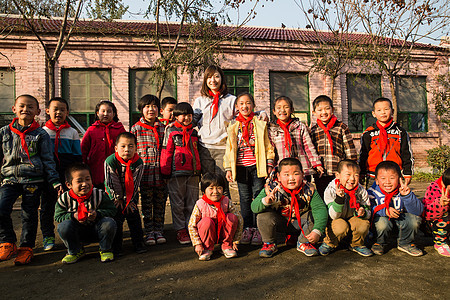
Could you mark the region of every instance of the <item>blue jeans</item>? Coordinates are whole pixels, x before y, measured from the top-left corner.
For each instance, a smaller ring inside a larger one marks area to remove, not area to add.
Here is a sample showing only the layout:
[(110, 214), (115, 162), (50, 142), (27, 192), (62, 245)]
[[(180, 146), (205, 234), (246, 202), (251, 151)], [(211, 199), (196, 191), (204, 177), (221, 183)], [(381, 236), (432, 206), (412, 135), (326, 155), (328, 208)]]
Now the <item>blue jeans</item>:
[(20, 247), (27, 247), (34, 248), (38, 223), (38, 209), (40, 202), (40, 196), (42, 191), (43, 183), (34, 183), (32, 184), (3, 184), (0, 188), (0, 243), (15, 243), (17, 240), (14, 230), (11, 215), (13, 206), (18, 197), (22, 196), (21, 210), (22, 226), (22, 232), (20, 242)]
[(251, 209), (251, 204), (254, 198), (256, 198), (260, 192), (264, 187), (265, 182), (265, 178), (258, 178), (257, 173), (256, 166), (249, 167), (237, 166), (236, 171), (236, 180), (237, 182), (240, 200), (240, 206), (241, 214), (243, 218), (244, 222), (244, 228), (248, 227), (252, 228), (256, 227), (255, 216)]
[(375, 227), (377, 234), (377, 243), (383, 245), (387, 245), (387, 239), (389, 235), (392, 230), (395, 223), (399, 230), (398, 239), (398, 246), (405, 246), (413, 243), (415, 236), (417, 233), (419, 226), (421, 222), (421, 217), (408, 213), (402, 213), (397, 219), (385, 217), (375, 216), (374, 221)]
[(63, 221), (57, 226), (57, 230), (62, 240), (67, 248), (69, 254), (73, 255), (79, 252), (82, 247), (82, 243), (86, 243), (99, 242), (100, 251), (112, 251), (112, 246), (116, 231), (116, 222), (111, 217), (102, 217), (95, 223), (91, 225), (84, 225), (75, 220), (71, 219)]

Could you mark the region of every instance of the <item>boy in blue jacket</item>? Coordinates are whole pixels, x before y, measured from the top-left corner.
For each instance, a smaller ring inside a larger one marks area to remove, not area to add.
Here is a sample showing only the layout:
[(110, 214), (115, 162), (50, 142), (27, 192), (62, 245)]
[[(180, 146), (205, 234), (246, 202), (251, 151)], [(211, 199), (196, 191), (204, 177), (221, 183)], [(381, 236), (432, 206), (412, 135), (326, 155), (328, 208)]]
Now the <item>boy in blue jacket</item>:
[(376, 166), (375, 175), (375, 182), (368, 191), (369, 196), (371, 203), (373, 218), (377, 236), (377, 240), (371, 249), (375, 254), (382, 255), (386, 246), (388, 237), (393, 228), (395, 223), (399, 231), (398, 244), (397, 248), (401, 251), (405, 252), (412, 256), (420, 256), (424, 253), (413, 244), (414, 239), (421, 222), (421, 216), (423, 209), (423, 204), (408, 187), (406, 183), (401, 177), (401, 170), (397, 163), (390, 161), (383, 161)]

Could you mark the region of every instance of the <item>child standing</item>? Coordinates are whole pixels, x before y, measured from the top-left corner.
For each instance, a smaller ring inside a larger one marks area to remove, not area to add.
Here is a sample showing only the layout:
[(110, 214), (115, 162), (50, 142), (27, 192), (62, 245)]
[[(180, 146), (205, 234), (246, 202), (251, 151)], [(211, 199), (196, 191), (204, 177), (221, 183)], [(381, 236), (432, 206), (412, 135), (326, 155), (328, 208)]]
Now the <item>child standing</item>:
[(319, 248), (319, 253), (325, 256), (335, 249), (342, 240), (347, 236), (351, 229), (352, 240), (350, 246), (351, 250), (363, 256), (370, 256), (374, 254), (364, 245), (364, 241), (369, 231), (370, 224), (369, 220), (371, 215), (370, 202), (367, 192), (363, 186), (359, 184), (359, 167), (355, 161), (344, 159), (339, 162), (337, 166), (336, 179), (330, 182), (325, 191), (324, 201), (328, 208), (329, 215), (332, 220), (328, 225), (326, 231), (326, 235), (322, 244)]
[(119, 121), (117, 114), (117, 110), (114, 104), (108, 100), (102, 100), (96, 105), (95, 112), (95, 121), (87, 130), (82, 140), (81, 146), (83, 162), (88, 165), (91, 170), (93, 183), (96, 188), (104, 189), (104, 160), (110, 155), (114, 153), (114, 144), (117, 137), (121, 132), (125, 132), (125, 128)]
[(160, 172), (160, 161), (161, 149), (164, 137), (165, 126), (159, 121), (157, 117), (160, 110), (160, 100), (156, 96), (147, 94), (143, 96), (138, 103), (138, 108), (142, 115), (139, 121), (131, 127), (131, 131), (137, 138), (138, 153), (144, 163), (144, 171), (140, 187), (142, 210), (145, 234), (145, 244), (150, 245), (161, 244), (166, 242), (163, 232), (166, 200), (168, 195), (167, 187)]
[[(81, 156), (80, 139), (77, 131), (69, 125), (66, 119), (69, 114), (69, 107), (68, 103), (65, 99), (58, 97), (50, 99), (46, 112), (50, 117), (43, 127), (50, 137), (51, 141), (54, 146), (54, 156), (56, 164), (56, 170), (58, 170), (60, 182), (65, 182), (65, 171), (68, 166), (75, 161), (81, 161)], [(56, 192), (51, 185), (46, 184), (43, 190), (41, 200), (40, 219), (43, 238), (43, 250), (48, 251), (53, 249), (55, 244), (54, 221), (54, 216), (55, 206), (58, 196)]]
[(308, 256), (318, 255), (318, 252), (314, 245), (318, 242), (325, 230), (328, 218), (326, 206), (321, 198), (315, 189), (313, 184), (303, 181), (303, 174), (300, 161), (295, 158), (286, 158), (280, 161), (280, 162), (267, 181), (267, 191), (263, 189), (251, 205), (252, 211), (257, 214), (258, 229), (260, 230), (264, 244), (259, 253), (259, 257), (272, 257), (277, 252), (276, 237), (277, 231), (300, 234), (297, 241), (297, 250)]
[(315, 182), (317, 190), (323, 198), (324, 192), (329, 183), (336, 177), (334, 175), (337, 170), (338, 162), (344, 159), (357, 161), (357, 153), (354, 145), (352, 136), (347, 125), (337, 119), (335, 115), (332, 101), (328, 96), (322, 95), (316, 98), (313, 102), (313, 114), (317, 117), (317, 122), (311, 129), (311, 139), (320, 157), (324, 168), (324, 173), (322, 176), (314, 175)]
[(439, 254), (443, 256), (450, 257), (449, 237), (450, 229), (450, 220), (448, 211), (450, 202), (449, 195), (450, 197), (450, 168), (448, 168), (439, 179), (430, 184), (423, 199), (424, 207), (424, 216), (426, 221), (432, 229), (434, 241), (434, 247)]
[[(44, 179), (56, 189), (58, 193), (63, 193), (53, 157), (52, 144), (49, 136), (33, 118), (40, 113), (39, 104), (36, 98), (30, 95), (21, 95), (15, 99), (15, 103), (11, 110), (17, 115), (10, 124), (0, 129), (0, 141), (2, 141), (0, 153), (2, 184), (0, 188), (0, 261), (8, 260), (17, 253), (15, 265), (28, 264), (32, 260), (38, 224), (38, 209), (41, 195), (44, 184)], [(21, 208), (22, 226), (22, 232), (19, 249), (15, 244), (17, 240), (13, 227), (11, 213), (15, 202), (19, 196), (22, 196)]]
[(116, 224), (112, 217), (116, 214), (116, 209), (113, 203), (104, 191), (93, 187), (91, 176), (88, 166), (80, 163), (75, 163), (66, 169), (66, 184), (69, 190), (59, 197), (55, 210), (55, 220), (59, 223), (57, 229), (60, 236), (68, 250), (68, 252), (62, 260), (62, 263), (69, 264), (76, 262), (86, 254), (83, 245), (86, 243), (99, 242), (101, 262), (106, 262), (114, 260), (114, 255), (112, 251), (112, 245), (116, 229)]
[(361, 146), (359, 163), (361, 170), (361, 180), (363, 183), (367, 176), (366, 188), (369, 188), (373, 182), (374, 172), (380, 162), (389, 160), (398, 164), (402, 172), (406, 185), (410, 183), (413, 172), (413, 164), (414, 162), (410, 140), (408, 133), (392, 119), (393, 109), (391, 101), (386, 98), (379, 98), (374, 101), (372, 114), (377, 120), (377, 122), (365, 130), (361, 138)]
[(198, 140), (197, 131), (193, 129), (192, 120), (193, 114), (193, 110), (190, 104), (186, 102), (182, 102), (177, 104), (173, 112), (175, 120), (174, 126), (166, 128), (161, 156), (161, 173), (165, 176), (171, 177), (167, 183), (172, 213), (173, 226), (177, 233), (177, 240), (182, 244), (186, 244), (190, 243), (189, 235), (187, 230), (190, 216), (199, 194), (199, 176), (201, 171), (201, 167), (198, 149)]
[(226, 258), (232, 258), (237, 256), (237, 244), (241, 236), (243, 225), (243, 221), (230, 199), (223, 195), (224, 186), (226, 182), (223, 176), (219, 174), (206, 173), (202, 178), (201, 184), (202, 198), (197, 201), (194, 207), (189, 223), (189, 231), (195, 251), (199, 256), (199, 260), (205, 261), (211, 258), (215, 243), (222, 243), (221, 248), (223, 253)]
[(376, 243), (371, 247), (374, 254), (383, 255), (387, 244), (387, 239), (395, 224), (399, 231), (397, 248), (401, 251), (405, 252), (412, 256), (422, 256), (422, 251), (413, 244), (414, 239), (421, 222), (421, 216), (423, 209), (423, 204), (408, 187), (401, 177), (401, 170), (397, 163), (390, 161), (383, 161), (375, 168), (375, 183), (368, 191), (371, 202), (374, 225), (377, 236)]
[(177, 103), (176, 99), (172, 97), (166, 97), (162, 99), (160, 112), (162, 116), (163, 117), (159, 119), (161, 123), (167, 126), (170, 123), (174, 121), (173, 110), (174, 110)]
[(114, 218), (117, 225), (117, 229), (113, 245), (114, 253), (118, 255), (122, 252), (123, 232), (123, 225), (125, 218), (127, 221), (134, 250), (138, 253), (145, 253), (147, 250), (144, 244), (141, 220), (138, 206), (139, 196), (138, 190), (143, 173), (143, 162), (137, 153), (137, 140), (134, 134), (127, 132), (122, 132), (117, 138), (115, 148), (115, 153), (109, 156), (105, 162), (105, 185), (106, 191), (116, 207), (117, 212)]
[(259, 193), (263, 189), (267, 175), (271, 172), (273, 167), (274, 151), (268, 136), (266, 122), (255, 118), (254, 110), (255, 104), (253, 96), (248, 93), (244, 93), (239, 95), (236, 101), (236, 108), (240, 111), (236, 121), (227, 128), (228, 135), (226, 151), (223, 159), (226, 172), (226, 177), (229, 182), (236, 180), (238, 186), (240, 201), (241, 214), (244, 220), (244, 231), (242, 237), (241, 243), (244, 244), (260, 245), (262, 242), (260, 234), (256, 227), (255, 216), (251, 210), (251, 205), (252, 201)]
[(307, 128), (299, 119), (291, 117), (294, 111), (293, 102), (289, 97), (284, 96), (280, 96), (275, 101), (273, 113), (277, 119), (275, 123), (270, 123), (269, 128), (269, 137), (276, 150), (276, 161), (277, 163), (283, 159), (289, 157), (291, 157), (299, 159), (302, 165), (303, 175), (309, 177), (315, 173), (314, 168), (321, 176), (324, 171), (319, 157), (313, 144)]

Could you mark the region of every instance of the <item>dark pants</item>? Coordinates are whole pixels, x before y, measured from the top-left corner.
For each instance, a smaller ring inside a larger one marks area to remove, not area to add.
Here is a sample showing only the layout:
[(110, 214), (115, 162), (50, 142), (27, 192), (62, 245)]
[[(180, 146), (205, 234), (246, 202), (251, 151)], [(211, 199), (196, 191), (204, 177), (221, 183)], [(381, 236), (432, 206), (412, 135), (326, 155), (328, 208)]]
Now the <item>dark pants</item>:
[(39, 212), (40, 220), (40, 225), (43, 237), (55, 237), (54, 227), (54, 219), (55, 205), (57, 201), (57, 192), (50, 183), (44, 183), (43, 190), (41, 198), (40, 213)]
[(332, 176), (324, 175), (321, 177), (317, 176), (319, 175), (314, 175), (314, 179), (317, 191), (323, 200), (325, 190), (330, 182), (334, 179), (335, 179), (335, 176), (333, 174)]
[(133, 246), (136, 248), (144, 244), (143, 236), (143, 232), (140, 214), (138, 209), (131, 213), (127, 213), (127, 211), (123, 212), (123, 209), (119, 208), (118, 209), (117, 213), (114, 218), (117, 228), (113, 244), (113, 248), (115, 252), (119, 252), (122, 250), (123, 234), (123, 224), (126, 218), (127, 221)]
[(34, 248), (38, 223), (38, 209), (40, 201), (40, 196), (42, 192), (43, 183), (35, 183), (33, 184), (3, 184), (0, 188), (0, 243), (15, 243), (17, 240), (14, 230), (11, 217), (12, 209), (15, 202), (19, 196), (22, 196), (21, 210), (22, 226), (22, 231), (20, 243), (20, 247), (27, 247)]
[(240, 206), (241, 214), (243, 218), (244, 222), (244, 228), (248, 227), (252, 228), (256, 227), (255, 216), (251, 209), (251, 204), (254, 198), (256, 198), (262, 189), (264, 188), (265, 180), (264, 178), (258, 178), (257, 173), (256, 166), (246, 167), (240, 166), (236, 166), (236, 180), (237, 182), (240, 200)]

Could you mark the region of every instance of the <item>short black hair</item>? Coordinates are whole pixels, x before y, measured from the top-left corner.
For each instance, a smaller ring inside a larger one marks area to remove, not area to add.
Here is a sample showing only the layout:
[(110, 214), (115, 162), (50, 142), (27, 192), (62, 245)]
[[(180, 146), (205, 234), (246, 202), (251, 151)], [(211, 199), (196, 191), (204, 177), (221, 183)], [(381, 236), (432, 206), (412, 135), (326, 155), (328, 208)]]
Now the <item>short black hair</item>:
[(61, 97), (54, 97), (52, 98), (48, 101), (47, 108), (49, 108), (51, 103), (55, 101), (58, 102), (62, 103), (66, 105), (67, 110), (69, 110), (69, 106), (68, 101), (64, 99)]
[(313, 102), (313, 108), (314, 112), (316, 108), (321, 102), (326, 102), (332, 107), (330, 108), (334, 108), (333, 105), (332, 99), (329, 97), (325, 95), (321, 95), (317, 97), (316, 97), (314, 101)]
[(161, 105), (159, 98), (157, 96), (149, 94), (146, 94), (139, 99), (138, 104), (138, 109), (142, 114), (143, 109), (146, 105), (150, 105), (153, 104), (157, 106), (159, 112)]
[(177, 100), (174, 98), (169, 96), (164, 98), (163, 98), (161, 102), (161, 109), (163, 109), (164, 110), (167, 105), (171, 104), (175, 104), (175, 105), (177, 104)]
[(66, 168), (65, 173), (65, 178), (66, 182), (71, 183), (72, 183), (73, 178), (72, 173), (77, 171), (88, 170), (91, 176), (92, 176), (92, 174), (88, 165), (85, 164), (80, 162), (76, 162), (71, 164)]
[(120, 139), (121, 138), (132, 139), (134, 142), (136, 146), (137, 144), (137, 138), (133, 133), (129, 132), (123, 132), (119, 134), (116, 139), (115, 144), (116, 145), (117, 145)]
[(239, 94), (236, 99), (235, 102), (236, 104), (238, 100), (242, 97), (247, 96), (252, 102), (254, 106), (256, 106), (255, 103), (255, 101), (253, 95), (251, 95), (251, 94), (247, 92), (242, 92), (244, 93)]
[(398, 164), (392, 161), (383, 161), (378, 164), (375, 170), (375, 177), (377, 177), (380, 169), (386, 170), (390, 170), (394, 171), (399, 175), (397, 176), (402, 177), (401, 170)]
[(296, 158), (290, 157), (288, 157), (281, 160), (278, 165), (278, 172), (280, 172), (282, 167), (285, 166), (299, 166), (300, 169), (303, 173), (303, 169), (300, 161)]
[(16, 98), (14, 103), (16, 103), (19, 98), (23, 97), (28, 98), (35, 101), (39, 109), (39, 103), (37, 99), (33, 96), (28, 94), (23, 94), (17, 97)]
[(112, 102), (109, 100), (102, 100), (96, 105), (95, 110), (95, 120), (99, 120), (98, 113), (102, 105), (107, 105), (112, 108), (114, 114), (113, 121), (117, 122), (119, 121), (117, 108), (116, 107), (113, 102)]
[(224, 188), (225, 190), (226, 184), (225, 178), (222, 174), (216, 173), (210, 173), (208, 172), (202, 176), (201, 183), (200, 185), (202, 193), (205, 193), (206, 188), (210, 186), (219, 186)]
[(449, 168), (445, 170), (442, 176), (442, 181), (444, 185), (445, 186), (449, 186), (450, 184), (450, 168)]
[(358, 173), (360, 172), (360, 166), (353, 160), (348, 159), (344, 159), (340, 161), (337, 166), (337, 172), (340, 173), (344, 167), (357, 169)]
[(172, 113), (173, 113), (173, 116), (176, 117), (180, 115), (194, 114), (194, 112), (192, 106), (187, 102), (179, 102), (175, 107), (175, 108)]
[(375, 108), (375, 104), (381, 102), (387, 102), (389, 103), (392, 110), (393, 110), (393, 105), (391, 100), (387, 98), (383, 97), (380, 97), (376, 99), (373, 103), (373, 111)]

